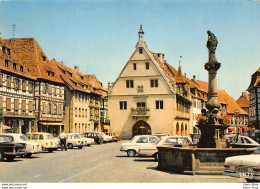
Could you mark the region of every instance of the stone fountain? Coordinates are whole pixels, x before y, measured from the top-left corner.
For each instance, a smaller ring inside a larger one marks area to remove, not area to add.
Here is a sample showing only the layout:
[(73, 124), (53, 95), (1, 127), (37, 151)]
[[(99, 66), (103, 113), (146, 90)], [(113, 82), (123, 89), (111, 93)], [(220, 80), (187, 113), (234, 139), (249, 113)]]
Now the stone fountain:
[(188, 174), (216, 174), (223, 175), (224, 166), (223, 165), (226, 157), (238, 155), (246, 155), (252, 153), (256, 148), (227, 148), (226, 141), (224, 135), (225, 130), (228, 128), (228, 122), (223, 123), (218, 117), (223, 112), (219, 111), (221, 106), (218, 100), (217, 85), (217, 72), (221, 65), (217, 60), (215, 54), (216, 49), (218, 42), (216, 36), (211, 32), (207, 30), (208, 37), (207, 46), (209, 53), (209, 58), (207, 63), (205, 63), (204, 67), (208, 72), (208, 100), (206, 104), (206, 108), (202, 109), (202, 113), (201, 118), (197, 126), (201, 131), (201, 137), (197, 147), (158, 147), (158, 153), (159, 157), (158, 162), (158, 169), (174, 172)]

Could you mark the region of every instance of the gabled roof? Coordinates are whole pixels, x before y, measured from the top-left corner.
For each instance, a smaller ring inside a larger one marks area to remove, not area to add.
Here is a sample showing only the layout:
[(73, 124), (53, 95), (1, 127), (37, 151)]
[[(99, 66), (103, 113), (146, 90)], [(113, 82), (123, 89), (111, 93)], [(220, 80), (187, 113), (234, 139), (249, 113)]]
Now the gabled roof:
[[(0, 51), (0, 70), (8, 72), (16, 75), (22, 77), (28, 78), (33, 80), (37, 80), (36, 79), (28, 70), (28, 69), (24, 63), (16, 55), (8, 44), (0, 37), (0, 45), (5, 47), (9, 49), (10, 49), (10, 55), (7, 53), (2, 52), (4, 51)], [(5, 61), (8, 60), (8, 66), (5, 65)], [(16, 64), (16, 68), (14, 68), (13, 64)]]
[(91, 84), (94, 90), (93, 92), (99, 94), (103, 96), (107, 96), (108, 95), (108, 91), (105, 87), (104, 88), (102, 84), (94, 74), (90, 74), (88, 75), (84, 75), (84, 76)]
[(242, 108), (249, 108), (249, 97), (248, 93), (244, 92), (243, 92), (241, 96), (236, 100), (238, 101), (236, 101), (238, 105)]
[(239, 110), (239, 114), (246, 115), (248, 115), (248, 113), (241, 108), (232, 97), (227, 94), (225, 90), (218, 90), (219, 101), (226, 101), (227, 105), (227, 113), (230, 114), (234, 114), (235, 110), (237, 109)]
[(247, 91), (251, 90), (252, 87), (259, 87), (260, 85), (260, 67), (251, 77), (251, 81), (249, 86), (247, 90)]
[(46, 55), (37, 42), (34, 38), (16, 38), (12, 39), (4, 39), (4, 42), (8, 44), (20, 60), (30, 69), (30, 73), (35, 77), (38, 79), (43, 79), (48, 81), (55, 82), (60, 84), (64, 84), (62, 80), (57, 73), (57, 69), (53, 63), (49, 61)]

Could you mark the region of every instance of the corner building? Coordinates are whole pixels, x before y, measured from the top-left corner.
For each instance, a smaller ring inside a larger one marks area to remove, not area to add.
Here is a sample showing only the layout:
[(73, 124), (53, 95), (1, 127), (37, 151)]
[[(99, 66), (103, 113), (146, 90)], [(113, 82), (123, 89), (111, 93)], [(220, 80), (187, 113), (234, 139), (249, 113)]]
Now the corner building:
[[(168, 65), (164, 59), (164, 55), (160, 53), (154, 53), (149, 50), (143, 38), (144, 33), (141, 27), (138, 33), (139, 35), (139, 39), (134, 52), (113, 85), (109, 86), (108, 105), (111, 131), (122, 136), (124, 138), (130, 138), (136, 135), (162, 133), (185, 135), (192, 133), (192, 126), (190, 118), (191, 113), (190, 109), (191, 105), (191, 100), (190, 93), (183, 88), (178, 88), (174, 75), (167, 66)], [(183, 92), (178, 93), (178, 89)]]

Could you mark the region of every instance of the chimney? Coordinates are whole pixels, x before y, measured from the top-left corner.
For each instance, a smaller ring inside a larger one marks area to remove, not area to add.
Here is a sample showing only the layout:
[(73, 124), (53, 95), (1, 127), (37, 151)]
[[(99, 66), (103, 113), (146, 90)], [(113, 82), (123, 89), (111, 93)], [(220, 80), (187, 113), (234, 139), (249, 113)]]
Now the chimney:
[(75, 65), (74, 68), (74, 69), (78, 70), (79, 68), (80, 67)]
[(186, 77), (186, 73), (184, 73), (185, 78)]
[(196, 76), (194, 74), (193, 76), (193, 80), (195, 81), (196, 80)]

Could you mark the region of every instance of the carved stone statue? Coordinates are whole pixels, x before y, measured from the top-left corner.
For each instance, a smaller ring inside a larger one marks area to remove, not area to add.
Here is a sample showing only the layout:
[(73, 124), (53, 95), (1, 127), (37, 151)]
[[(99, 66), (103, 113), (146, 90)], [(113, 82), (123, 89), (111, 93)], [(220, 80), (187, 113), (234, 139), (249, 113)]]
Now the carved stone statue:
[(207, 31), (208, 37), (207, 45), (206, 45), (208, 49), (209, 53), (209, 62), (217, 62), (217, 60), (215, 56), (215, 53), (218, 42), (216, 36), (212, 33), (210, 32), (212, 31)]

